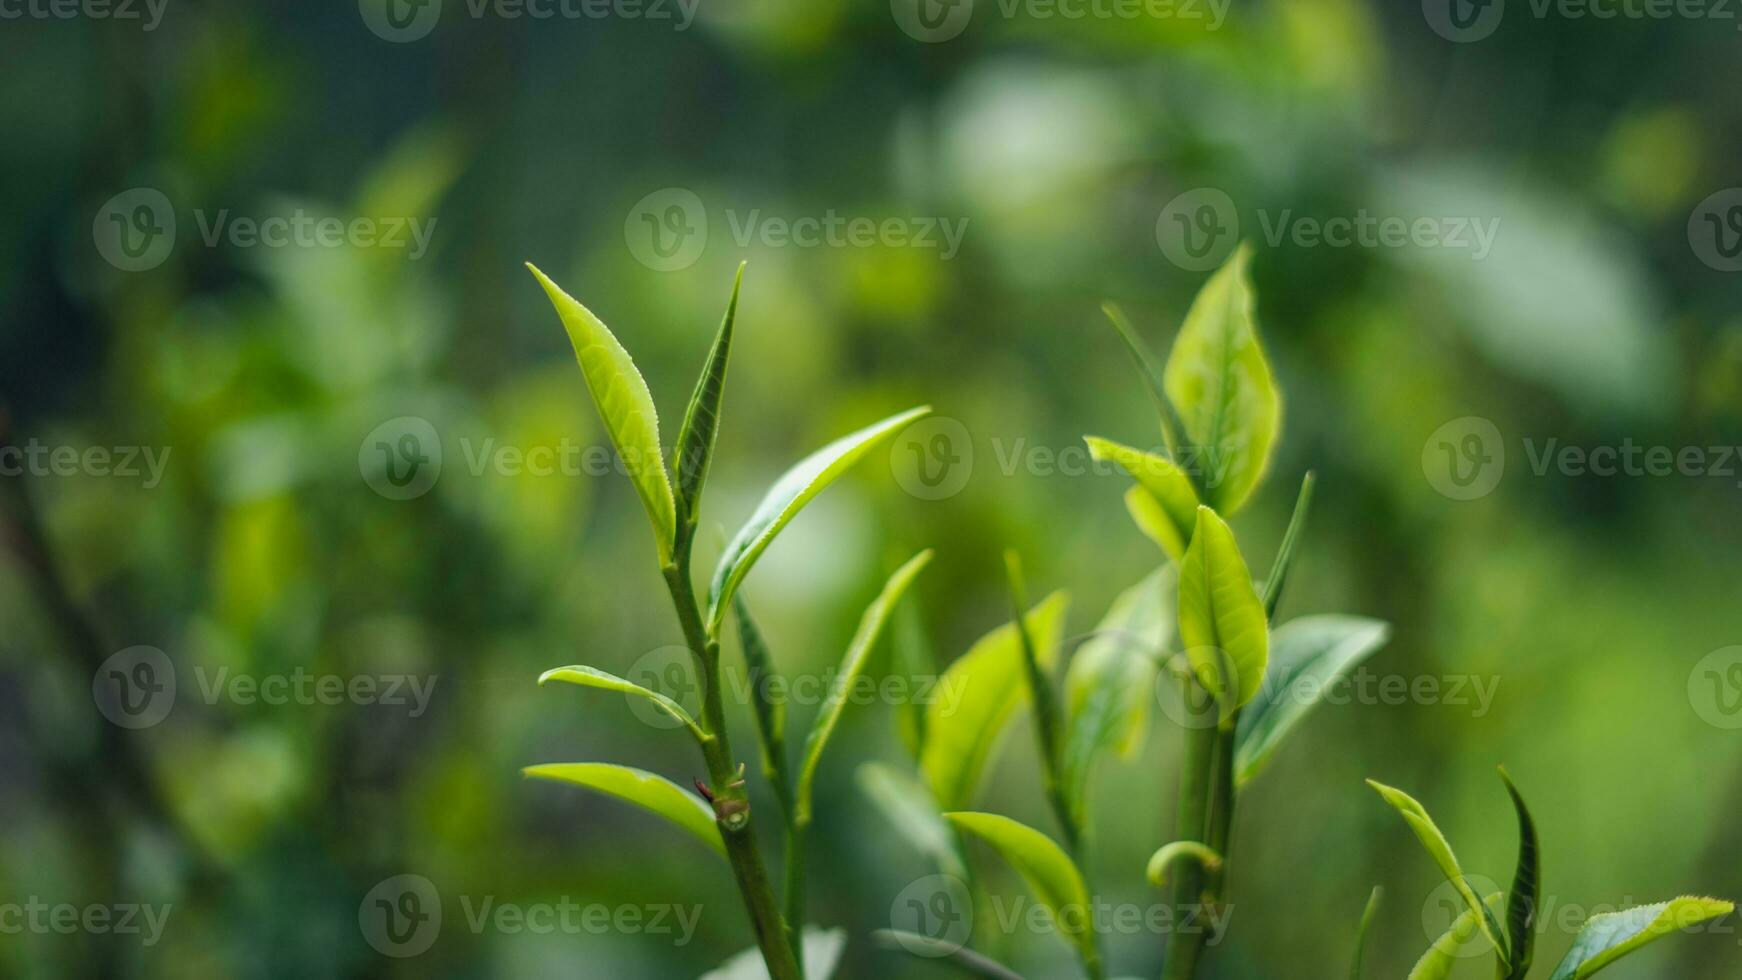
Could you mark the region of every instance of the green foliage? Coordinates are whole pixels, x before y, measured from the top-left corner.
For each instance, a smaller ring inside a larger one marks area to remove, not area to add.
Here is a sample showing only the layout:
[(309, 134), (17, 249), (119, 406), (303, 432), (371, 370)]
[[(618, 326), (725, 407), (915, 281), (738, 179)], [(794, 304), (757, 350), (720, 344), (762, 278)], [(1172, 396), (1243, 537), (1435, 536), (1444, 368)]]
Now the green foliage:
[(1138, 485), (1157, 506), (1153, 511), (1145, 509), (1144, 514), (1156, 514), (1161, 520), (1152, 522), (1147, 516), (1139, 522), (1153, 534), (1171, 559), (1180, 561), (1192, 538), (1199, 500), (1189, 475), (1171, 460), (1105, 439), (1089, 436), (1084, 438), (1094, 459), (1114, 462), (1138, 481)]
[(693, 527), (699, 519), (701, 494), (714, 452), (744, 265), (740, 262), (728, 306), (706, 363), (693, 391), (675, 444), (673, 466), (677, 484), (676, 503), (678, 513), (683, 521)]
[(1508, 939), (1512, 962), (1506, 980), (1523, 980), (1533, 960), (1536, 933), (1533, 927), (1541, 896), (1540, 851), (1536, 828), (1524, 800), (1503, 767), (1500, 774), (1514, 806), (1519, 827), (1520, 845), (1514, 878), (1509, 894), (1507, 913)]
[(1100, 976), (1098, 947), (1091, 917), (1090, 895), (1081, 871), (1058, 844), (1041, 832), (1001, 815), (976, 812), (951, 812), (944, 815), (956, 826), (991, 844), (1008, 863), (1018, 871), (1040, 904), (1050, 912), (1061, 935), (1074, 945), (1090, 978)]
[(1403, 817), (1432, 859), (1465, 903), (1466, 909), (1478, 917), (1477, 925), (1481, 932), (1500, 951), (1503, 962), (1510, 962), (1508, 948), (1501, 929), (1492, 911), (1480, 901), (1471, 887), (1449, 843), (1422, 805), (1407, 793), (1368, 779), (1368, 784)]
[(1383, 888), (1375, 887), (1370, 894), (1359, 923), (1351, 969), (1351, 980), (1363, 980), (1367, 941), (1383, 895)]
[(586, 787), (634, 804), (669, 820), (695, 836), (723, 858), (726, 854), (714, 812), (706, 802), (659, 775), (625, 766), (601, 763), (558, 763), (529, 766), (522, 771), (526, 777), (562, 782)]
[(1179, 634), (1198, 681), (1222, 703), (1224, 720), (1254, 698), (1262, 687), (1268, 663), (1269, 637), (1263, 607), (1231, 529), (1210, 507), (1199, 507), (1191, 544), (1181, 563), (1179, 594)]
[(1731, 902), (1699, 897), (1679, 897), (1667, 902), (1633, 908), (1618, 912), (1592, 916), (1581, 929), (1571, 948), (1549, 980), (1584, 980), (1624, 956), (1657, 939), (1731, 913), (1735, 909)]
[(1313, 710), (1337, 679), (1351, 671), (1388, 641), (1391, 628), (1381, 621), (1362, 617), (1318, 614), (1293, 620), (1273, 630), (1270, 640), (1270, 661), (1261, 693), (1251, 701), (1241, 715), (1237, 729), (1235, 771), (1238, 782), (1245, 783), (1260, 773), (1293, 729)]
[(675, 720), (681, 722), (694, 734), (698, 741), (704, 741), (708, 738), (690, 714), (680, 705), (669, 697), (593, 667), (582, 665), (572, 665), (547, 671), (539, 677), (538, 682), (541, 686), (551, 681), (556, 681), (629, 694), (647, 699)]
[[(1457, 964), (1461, 948), (1481, 931), (1483, 918), (1475, 909), (1464, 909), (1454, 920), (1448, 930), (1435, 940), (1411, 970), (1407, 980), (1445, 980)], [(1483, 908), (1490, 910), (1498, 906), (1501, 896), (1495, 893), (1485, 897)]]

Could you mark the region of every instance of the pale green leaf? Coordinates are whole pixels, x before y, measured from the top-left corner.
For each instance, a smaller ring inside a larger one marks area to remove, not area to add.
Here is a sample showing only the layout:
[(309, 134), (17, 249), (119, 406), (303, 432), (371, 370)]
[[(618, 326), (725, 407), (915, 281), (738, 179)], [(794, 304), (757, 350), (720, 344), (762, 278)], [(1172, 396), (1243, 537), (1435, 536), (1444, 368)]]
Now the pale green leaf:
[[(846, 930), (805, 927), (801, 944), (804, 975), (810, 980), (829, 980), (836, 972), (847, 944)], [(752, 947), (737, 954), (720, 967), (703, 975), (699, 980), (768, 980), (769, 974), (759, 947)]]
[(1212, 507), (1230, 516), (1242, 506), (1263, 477), (1277, 439), (1281, 416), (1280, 397), (1258, 338), (1253, 311), (1254, 301), (1247, 270), (1251, 250), (1243, 244), (1204, 286), (1192, 304), (1165, 366), (1164, 383), (1169, 397), (1179, 413)]
[[(1014, 623), (1007, 623), (979, 640), (944, 672), (926, 715), (927, 737), (921, 753), (920, 769), (939, 804), (949, 810), (970, 805), (984, 771), (1000, 743), (1009, 720), (1028, 695), (1022, 650)], [(1069, 597), (1057, 591), (1030, 610), (1024, 619), (1037, 650), (1037, 661), (1049, 671), (1055, 663)]]
[(1551, 980), (1584, 980), (1615, 961), (1654, 940), (1730, 913), (1734, 907), (1731, 902), (1701, 897), (1679, 897), (1672, 901), (1633, 908), (1614, 913), (1594, 915), (1584, 924), (1569, 951), (1553, 973)]
[(1351, 980), (1364, 980), (1364, 968), (1367, 943), (1375, 917), (1383, 896), (1383, 889), (1376, 886), (1371, 892), (1365, 907), (1359, 924), (1351, 970)]
[(744, 265), (741, 261), (728, 305), (706, 363), (693, 391), (676, 441), (673, 471), (676, 475), (676, 500), (679, 512), (691, 526), (697, 522), (702, 491), (714, 452)]
[(1019, 873), (1039, 904), (1049, 911), (1060, 934), (1075, 945), (1086, 963), (1098, 962), (1098, 953), (1091, 915), (1090, 897), (1083, 876), (1073, 861), (1059, 845), (1044, 833), (1001, 815), (981, 812), (949, 812), (944, 816), (959, 828), (986, 841)]
[(1317, 615), (1292, 620), (1271, 632), (1269, 664), (1262, 689), (1242, 713), (1238, 723), (1235, 766), (1237, 782), (1244, 783), (1258, 775), (1289, 734), (1329, 692), (1336, 683), (1389, 640), (1391, 628), (1382, 621), (1355, 616)]
[(549, 279), (536, 267), (528, 264), (558, 312), (571, 341), (589, 391), (615, 449), (624, 464), (653, 525), (661, 564), (670, 562), (675, 539), (675, 503), (660, 443), (657, 413), (649, 389), (626, 350), (595, 315)]
[(1469, 884), (1449, 843), (1422, 805), (1407, 793), (1372, 780), (1366, 780), (1386, 802), (1397, 810), (1414, 832), (1424, 848), (1463, 900), (1467, 909), (1478, 917), (1477, 926), (1488, 940), (1501, 952), (1503, 961), (1508, 961), (1507, 946), (1498, 922), (1492, 911), (1480, 902)]
[[(1482, 919), (1475, 909), (1466, 908), (1454, 921), (1450, 928), (1435, 941), (1418, 961), (1408, 975), (1407, 980), (1446, 980), (1459, 960), (1460, 949), (1480, 932)], [(1500, 893), (1494, 893), (1485, 899), (1484, 909), (1491, 909), (1498, 906), (1501, 898)]]
[(769, 544), (806, 504), (859, 460), (889, 440), (910, 423), (930, 413), (930, 406), (922, 406), (896, 415), (834, 441), (793, 466), (775, 482), (751, 516), (727, 546), (716, 568), (709, 597), (709, 632), (715, 632), (734, 591)]
[(1159, 546), (1172, 557), (1170, 549), (1182, 539), (1166, 512), (1153, 496), (1140, 486), (1134, 485), (1127, 489), (1123, 499), (1128, 513), (1141, 532)]
[(944, 873), (965, 879), (967, 874), (958, 849), (956, 837), (944, 819), (935, 799), (923, 783), (906, 772), (886, 764), (873, 762), (861, 765), (857, 771), (857, 779), (862, 790), (888, 818), (895, 829), (919, 851), (933, 859)]
[(864, 612), (837, 674), (806, 740), (797, 786), (795, 817), (800, 827), (810, 823), (812, 792), (815, 775), (828, 740), (838, 723), (853, 687), (864, 673), (871, 653), (882, 632), (891, 612), (915, 577), (931, 560), (933, 553), (928, 549), (921, 552), (904, 564), (890, 577), (879, 595)]
[(689, 713), (677, 702), (665, 695), (604, 671), (585, 665), (573, 665), (548, 670), (538, 678), (540, 686), (552, 681), (556, 681), (623, 693), (645, 698), (676, 720), (682, 723), (700, 740), (706, 741), (708, 737)]
[(580, 785), (617, 797), (664, 817), (691, 833), (724, 859), (726, 852), (713, 809), (702, 799), (659, 775), (624, 766), (600, 763), (562, 763), (536, 765), (522, 769), (524, 776)]
[(1085, 440), (1094, 459), (1111, 461), (1129, 473), (1155, 502), (1166, 521), (1153, 532), (1160, 535), (1158, 542), (1173, 560), (1179, 561), (1191, 539), (1196, 520), (1196, 511), (1200, 502), (1187, 473), (1167, 458), (1095, 436), (1086, 436)]
[(1200, 682), (1222, 702), (1225, 714), (1248, 703), (1262, 688), (1268, 659), (1268, 629), (1263, 607), (1231, 529), (1211, 508), (1200, 506), (1192, 539), (1180, 567), (1178, 625), (1181, 641)]
[(1080, 824), (1087, 825), (1087, 785), (1096, 760), (1109, 747), (1128, 757), (1135, 752), (1148, 725), (1165, 643), (1171, 631), (1175, 572), (1165, 565), (1119, 595), (1093, 634), (1073, 655), (1065, 678), (1066, 732), (1061, 778)]

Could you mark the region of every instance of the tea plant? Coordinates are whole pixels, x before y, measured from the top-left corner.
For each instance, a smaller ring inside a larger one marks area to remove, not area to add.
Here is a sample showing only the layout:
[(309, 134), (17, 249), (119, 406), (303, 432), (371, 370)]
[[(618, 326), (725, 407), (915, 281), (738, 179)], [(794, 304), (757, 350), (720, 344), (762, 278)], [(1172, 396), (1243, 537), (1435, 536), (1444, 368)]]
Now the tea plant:
[[(841, 949), (840, 934), (801, 935), (805, 918), (805, 838), (812, 819), (813, 786), (825, 748), (896, 604), (931, 557), (924, 550), (899, 567), (864, 614), (804, 744), (796, 768), (789, 766), (784, 706), (770, 697), (775, 665), (749, 615), (741, 585), (763, 552), (805, 505), (854, 464), (931, 410), (924, 406), (895, 415), (819, 448), (780, 477), (726, 547), (715, 568), (704, 604), (696, 595), (690, 567), (703, 491), (715, 447), (743, 269), (741, 265), (719, 330), (681, 423), (669, 467), (661, 448), (657, 414), (647, 385), (624, 348), (600, 320), (537, 269), (528, 265), (554, 304), (573, 345), (586, 385), (653, 526), (657, 556), (678, 619), (701, 682), (702, 710), (699, 720), (665, 695), (585, 664), (546, 671), (539, 683), (558, 681), (643, 697), (682, 725), (700, 749), (709, 777), (695, 781), (699, 796), (654, 773), (607, 763), (559, 763), (528, 767), (525, 775), (580, 785), (644, 807), (686, 830), (727, 861), (736, 879), (768, 978), (783, 980), (828, 976)], [(730, 747), (722, 697), (721, 631), (729, 610), (735, 614), (751, 679), (763, 767), (780, 807), (785, 839), (784, 905), (779, 903), (752, 830), (744, 767)], [(723, 976), (755, 975), (755, 953), (729, 963)]]
[[(911, 725), (920, 779), (883, 766), (861, 771), (866, 787), (949, 875), (968, 876), (961, 834), (982, 839), (1014, 866), (1074, 949), (1084, 976), (1098, 980), (1106, 975), (1099, 938), (1087, 915), (1093, 891), (1083, 859), (1093, 840), (1088, 775), (1109, 749), (1130, 756), (1146, 732), (1158, 682), (1167, 676), (1180, 686), (1185, 747), (1173, 840), (1155, 852), (1146, 871), (1156, 887), (1171, 887), (1173, 916), (1163, 960), (1165, 980), (1191, 978), (1227, 907), (1232, 823), (1241, 787), (1259, 774), (1329, 685), (1387, 642), (1390, 628), (1379, 620), (1329, 614), (1273, 624), (1312, 497), (1313, 475), (1305, 475), (1290, 523), (1266, 578), (1257, 583), (1227, 520), (1252, 497), (1265, 478), (1281, 423), (1281, 400), (1258, 337), (1244, 246), (1210, 279), (1191, 305), (1164, 367), (1158, 368), (1118, 307), (1105, 311), (1127, 346), (1157, 412), (1162, 445), (1157, 453), (1091, 435), (1086, 439), (1093, 457), (1114, 463), (1135, 480), (1124, 499), (1135, 524), (1164, 552), (1164, 565), (1122, 593), (1064, 670), (1062, 698), (1055, 678), (1067, 599), (1059, 592), (1029, 609), (1016, 557), (1007, 560), (1016, 617), (975, 644), (948, 668), (943, 685), (964, 693), (953, 715), (933, 710)], [(1011, 717), (1024, 702), (1032, 705), (1040, 777), (1061, 844), (1051, 836), (1004, 816), (971, 810), (981, 777)], [(932, 934), (890, 931), (884, 937), (922, 955), (956, 954), (964, 968), (984, 976), (1014, 976), (1013, 971)]]
[[(1408, 975), (1409, 980), (1445, 980), (1458, 960), (1462, 946), (1479, 936), (1496, 951), (1496, 977), (1502, 980), (1524, 980), (1531, 966), (1538, 929), (1535, 917), (1541, 902), (1540, 846), (1536, 828), (1524, 800), (1503, 768), (1500, 774), (1513, 803), (1519, 828), (1520, 846), (1513, 883), (1504, 900), (1504, 925), (1499, 917), (1503, 897), (1498, 893), (1478, 898), (1447, 841), (1420, 803), (1400, 790), (1369, 780), (1369, 784), (1404, 818), (1455, 891), (1465, 908), (1444, 935), (1434, 942)], [(1584, 980), (1627, 954), (1656, 939), (1731, 913), (1733, 903), (1708, 898), (1680, 897), (1670, 901), (1590, 916), (1578, 933), (1572, 947), (1553, 972), (1549, 980)], [(1361, 980), (1362, 954), (1377, 898), (1377, 889), (1361, 925), (1352, 979)]]

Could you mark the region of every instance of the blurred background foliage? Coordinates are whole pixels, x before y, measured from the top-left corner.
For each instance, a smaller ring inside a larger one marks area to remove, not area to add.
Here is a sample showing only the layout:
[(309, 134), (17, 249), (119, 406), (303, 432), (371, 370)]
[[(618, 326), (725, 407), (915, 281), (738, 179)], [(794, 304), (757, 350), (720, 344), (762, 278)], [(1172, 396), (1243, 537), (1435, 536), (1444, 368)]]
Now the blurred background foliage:
[[(1113, 297), (1163, 349), (1203, 276), (1171, 266), (1155, 243), (1155, 216), (1179, 192), (1213, 185), (1238, 202), (1255, 255), (1261, 329), (1287, 400), (1284, 441), (1265, 493), (1236, 523), (1256, 566), (1268, 563), (1304, 469), (1320, 471), (1319, 503), (1284, 612), (1358, 611), (1396, 624), (1376, 673), (1499, 678), (1491, 712), (1443, 704), (1324, 708), (1248, 792), (1237, 831), (1234, 933), (1211, 957), (1212, 977), (1340, 976), (1368, 886), (1388, 886), (1370, 960), (1394, 976), (1427, 944), (1420, 912), (1438, 879), (1361, 777), (1410, 788), (1432, 809), (1470, 867), (1504, 881), (1516, 842), (1494, 765), (1505, 761), (1533, 802), (1545, 842), (1549, 893), (1563, 904), (1739, 892), (1742, 744), (1690, 708), (1688, 674), (1706, 652), (1742, 641), (1735, 477), (1585, 478), (1532, 474), (1521, 443), (1734, 446), (1742, 434), (1742, 329), (1736, 279), (1700, 264), (1686, 241), (1689, 209), (1734, 182), (1742, 96), (1725, 74), (1741, 44), (1731, 22), (1537, 19), (1519, 6), (1490, 39), (1453, 45), (1429, 30), (1416, 5), (1337, 0), (1234, 0), (1225, 24), (977, 17), (957, 40), (922, 45), (898, 31), (885, 4), (823, 0), (703, 0), (695, 23), (472, 19), (456, 1), (426, 40), (389, 44), (365, 29), (354, 4), (171, 2), (158, 31), (118, 22), (13, 20), (1, 25), (0, 397), (14, 442), (170, 448), (164, 482), (48, 475), (6, 481), (31, 501), (58, 585), (17, 548), (0, 557), (0, 898), (174, 903), (158, 946), (28, 933), (0, 942), (0, 972), (14, 976), (695, 976), (750, 942), (729, 876), (687, 840), (613, 802), (518, 777), (535, 761), (620, 760), (687, 782), (700, 766), (685, 740), (640, 724), (619, 699), (533, 686), (540, 669), (580, 661), (623, 672), (645, 652), (680, 641), (627, 480), (470, 472), (461, 440), (526, 448), (603, 440), (562, 332), (521, 261), (535, 260), (618, 330), (674, 428), (740, 260), (749, 259), (720, 451), (703, 521), (731, 530), (783, 466), (830, 437), (923, 400), (970, 432), (975, 466), (962, 493), (936, 502), (904, 494), (881, 456), (817, 501), (747, 583), (777, 656), (792, 674), (827, 669), (895, 558), (932, 545), (939, 557), (912, 594), (926, 643), (946, 660), (1007, 616), (998, 551), (1018, 547), (1037, 591), (1068, 585), (1079, 632), (1159, 557), (1123, 514), (1121, 477), (1012, 471), (1011, 452), (1075, 448), (1086, 431), (1153, 446), (1152, 412), (1097, 304)], [(891, 710), (853, 709), (819, 784), (814, 918), (852, 931), (846, 977), (921, 974), (867, 942), (904, 884), (932, 870), (867, 803), (851, 776), (858, 761), (905, 758)], [(425, 874), (449, 897), (704, 904), (698, 939), (472, 934), (451, 904), (441, 941), (415, 961), (386, 961), (358, 935), (358, 898), (385, 875)], [(1141, 862), (1171, 831), (1177, 736), (1162, 717), (1138, 756), (1100, 769), (1099, 879), (1115, 901), (1152, 902)], [(1494, 253), (1270, 245), (1252, 214), (1342, 215), (1497, 216)], [(963, 249), (739, 247), (720, 211), (967, 218)], [(430, 709), (205, 704), (191, 678), (223, 666), (235, 672), (434, 675)], [(280, 214), (437, 219), (432, 250), (206, 247), (192, 213)], [(183, 682), (175, 713), (155, 729), (119, 732), (91, 708), (89, 658), (139, 643), (167, 650)], [(182, 235), (168, 262), (144, 274), (116, 271), (92, 248), (92, 217), (115, 192), (158, 187), (176, 204)], [(1451, 502), (1423, 478), (1421, 447), (1438, 425), (1467, 414), (1493, 419), (1507, 440), (1508, 474), (1488, 498)], [(716, 221), (702, 259), (679, 272), (650, 271), (624, 245), (633, 203), (668, 185), (699, 193)], [(441, 432), (447, 466), (430, 494), (385, 500), (359, 479), (357, 445), (384, 420), (425, 417)], [(1734, 969), (1734, 937), (1692, 940), (1614, 969), (1615, 976), (1706, 977)], [(1045, 826), (1026, 731), (1016, 731), (982, 805)], [(1160, 940), (1115, 941), (1115, 973), (1154, 973)], [(1012, 937), (1001, 953), (1033, 967), (1064, 954), (1049, 937)], [(1557, 958), (1572, 937), (1550, 930), (1539, 959)], [(1021, 887), (988, 859), (992, 888)]]

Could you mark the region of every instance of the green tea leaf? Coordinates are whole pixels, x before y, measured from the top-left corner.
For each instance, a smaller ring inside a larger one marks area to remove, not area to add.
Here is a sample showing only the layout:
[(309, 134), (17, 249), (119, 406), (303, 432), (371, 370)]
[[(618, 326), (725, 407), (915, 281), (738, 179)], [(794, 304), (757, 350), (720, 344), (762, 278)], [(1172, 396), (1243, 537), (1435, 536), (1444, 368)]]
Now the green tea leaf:
[(1270, 660), (1262, 690), (1246, 707), (1237, 724), (1235, 769), (1237, 783), (1243, 784), (1259, 774), (1292, 730), (1312, 711), (1334, 684), (1390, 640), (1390, 626), (1382, 621), (1355, 616), (1319, 615), (1295, 619), (1275, 629), (1270, 636)]
[[(1482, 919), (1475, 909), (1465, 909), (1454, 921), (1451, 927), (1430, 946), (1408, 975), (1407, 980), (1445, 980), (1458, 962), (1460, 948), (1480, 932)], [(1499, 905), (1501, 897), (1499, 892), (1486, 897), (1483, 907), (1486, 910)]]
[[(846, 930), (806, 927), (800, 944), (804, 975), (811, 980), (827, 980), (835, 974), (847, 943)], [(759, 947), (752, 947), (737, 954), (720, 967), (703, 975), (699, 980), (768, 980), (769, 974)]]
[(713, 809), (702, 799), (659, 775), (624, 766), (600, 763), (562, 763), (535, 765), (522, 770), (526, 777), (570, 783), (590, 788), (632, 803), (670, 820), (700, 839), (722, 858), (727, 856)]
[(1172, 560), (1180, 561), (1193, 534), (1199, 501), (1190, 479), (1184, 470), (1168, 459), (1099, 437), (1086, 436), (1085, 440), (1094, 459), (1111, 461), (1129, 473), (1156, 503), (1167, 520), (1155, 531), (1160, 535), (1159, 542)]
[(812, 790), (817, 769), (827, 742), (838, 723), (852, 688), (863, 674), (871, 652), (880, 636), (892, 610), (913, 580), (932, 558), (933, 554), (929, 549), (919, 553), (899, 568), (888, 580), (880, 594), (865, 611), (847, 650), (836, 678), (814, 722), (806, 741), (797, 787), (795, 817), (799, 827), (810, 823)]
[(1127, 758), (1136, 751), (1148, 726), (1163, 649), (1171, 629), (1175, 572), (1165, 565), (1119, 595), (1092, 635), (1074, 654), (1065, 677), (1065, 700), (1068, 717), (1062, 763), (1062, 779), (1080, 826), (1087, 826), (1087, 786), (1095, 763), (1101, 753), (1111, 747)]
[(676, 501), (679, 514), (691, 527), (697, 522), (702, 491), (714, 451), (740, 289), (745, 263), (740, 262), (729, 302), (706, 364), (693, 392), (677, 437), (673, 467), (677, 480)]
[(1170, 549), (1182, 538), (1165, 510), (1155, 498), (1141, 486), (1134, 485), (1127, 489), (1123, 499), (1128, 513), (1141, 532), (1159, 546), (1172, 557)]
[(930, 406), (923, 406), (898, 414), (834, 441), (796, 464), (776, 481), (751, 516), (728, 545), (717, 566), (710, 591), (708, 624), (710, 633), (715, 632), (733, 592), (774, 538), (810, 501), (860, 459), (890, 439), (910, 423), (930, 413)]
[(1533, 926), (1540, 899), (1539, 841), (1533, 820), (1522, 797), (1503, 767), (1500, 774), (1514, 805), (1519, 826), (1520, 850), (1507, 908), (1507, 924), (1511, 955), (1511, 967), (1506, 980), (1524, 980), (1533, 959), (1536, 932)]
[(1497, 920), (1492, 911), (1480, 902), (1469, 884), (1449, 843), (1419, 802), (1402, 791), (1371, 780), (1366, 781), (1383, 799), (1400, 813), (1444, 875), (1464, 901), (1467, 908), (1478, 917), (1477, 926), (1500, 953), (1503, 961), (1510, 963), (1510, 955)]
[(1680, 897), (1668, 902), (1638, 907), (1614, 913), (1594, 915), (1583, 926), (1569, 951), (1553, 973), (1551, 980), (1584, 980), (1625, 955), (1656, 939), (1730, 913), (1734, 907), (1731, 902), (1699, 897)]
[(1138, 336), (1121, 308), (1112, 302), (1103, 302), (1102, 309), (1125, 344), (1156, 409), (1160, 429), (1170, 456), (1178, 451), (1181, 424), (1176, 413), (1166, 397), (1161, 376), (1147, 347)]
[(934, 860), (942, 872), (964, 879), (968, 876), (954, 834), (929, 790), (915, 777), (890, 765), (873, 762), (860, 765), (856, 775), (862, 790), (887, 817), (896, 830), (918, 850)]
[(733, 597), (742, 651), (746, 664), (751, 698), (765, 772), (779, 799), (789, 812), (792, 804), (792, 789), (786, 771), (785, 738), (786, 706), (785, 700), (772, 698), (771, 681), (779, 675), (760, 631), (756, 626), (741, 591)]
[(643, 687), (625, 679), (586, 665), (572, 665), (548, 670), (537, 679), (540, 686), (552, 681), (556, 681), (624, 693), (645, 698), (676, 720), (684, 724), (700, 742), (710, 738), (682, 706), (667, 696)]
[(1271, 570), (1265, 583), (1262, 597), (1267, 621), (1273, 621), (1293, 562), (1300, 535), (1310, 508), (1316, 477), (1312, 471), (1308, 471), (1303, 478), (1296, 504)]
[[(983, 772), (998, 747), (1009, 720), (1026, 697), (1027, 686), (1020, 642), (1013, 623), (1007, 623), (979, 640), (944, 672), (934, 699), (927, 707), (927, 738), (921, 754), (920, 770), (937, 800), (945, 809), (958, 809), (971, 804)], [(1037, 647), (1037, 660), (1049, 670), (1055, 663), (1069, 597), (1057, 591), (1030, 610), (1024, 619)]]
[(565, 326), (589, 391), (615, 449), (625, 465), (653, 525), (661, 564), (669, 563), (675, 542), (675, 503), (660, 444), (657, 414), (649, 389), (626, 350), (596, 316), (528, 262), (528, 267), (544, 288)]
[(1181, 415), (1186, 437), (1204, 463), (1202, 484), (1208, 489), (1208, 503), (1229, 516), (1242, 506), (1263, 477), (1276, 442), (1281, 418), (1280, 397), (1258, 338), (1253, 313), (1253, 295), (1247, 271), (1251, 253), (1243, 244), (1204, 286), (1192, 304), (1165, 367), (1164, 382), (1168, 396)]
[[(1262, 689), (1268, 658), (1268, 629), (1263, 607), (1231, 529), (1211, 508), (1200, 506), (1191, 543), (1181, 561), (1178, 622), (1181, 641), (1200, 682), (1224, 704), (1224, 714), (1245, 705)], [(1232, 675), (1224, 684), (1224, 669)]]
[(1086, 963), (1097, 963), (1099, 958), (1091, 915), (1090, 896), (1081, 872), (1062, 848), (1047, 835), (1009, 818), (997, 814), (977, 812), (951, 812), (944, 815), (956, 826), (986, 841), (1020, 874), (1038, 902), (1050, 912), (1061, 935), (1073, 943)]
[(1370, 894), (1359, 923), (1351, 972), (1351, 980), (1363, 980), (1366, 945), (1372, 924), (1383, 896), (1383, 888), (1375, 887)]

